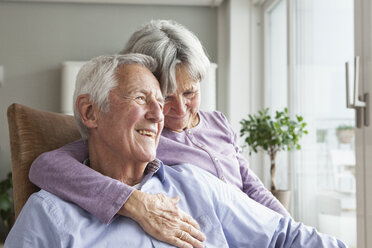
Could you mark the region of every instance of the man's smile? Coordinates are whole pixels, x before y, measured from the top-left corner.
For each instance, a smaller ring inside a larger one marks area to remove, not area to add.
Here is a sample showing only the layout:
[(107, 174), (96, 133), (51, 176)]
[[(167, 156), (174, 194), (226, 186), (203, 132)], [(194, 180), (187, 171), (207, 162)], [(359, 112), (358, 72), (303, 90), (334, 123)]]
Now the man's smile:
[(140, 130), (136, 130), (139, 134), (144, 135), (150, 137), (154, 139), (156, 138), (156, 132), (150, 130), (146, 130), (142, 129)]

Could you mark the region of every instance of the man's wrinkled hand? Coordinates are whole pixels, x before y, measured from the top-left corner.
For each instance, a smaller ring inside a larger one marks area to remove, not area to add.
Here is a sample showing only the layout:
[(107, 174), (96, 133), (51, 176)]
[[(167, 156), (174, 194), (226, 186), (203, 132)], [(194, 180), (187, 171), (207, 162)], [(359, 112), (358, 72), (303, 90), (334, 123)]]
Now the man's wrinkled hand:
[(206, 239), (204, 234), (200, 230), (198, 223), (189, 215), (177, 207), (179, 199), (178, 197), (169, 198), (162, 194), (156, 194), (154, 195), (135, 190), (119, 212), (119, 214), (132, 218), (134, 220), (143, 228), (146, 233), (159, 240), (170, 244), (174, 246), (184, 248), (195, 247), (200, 248), (204, 247), (203, 242)]

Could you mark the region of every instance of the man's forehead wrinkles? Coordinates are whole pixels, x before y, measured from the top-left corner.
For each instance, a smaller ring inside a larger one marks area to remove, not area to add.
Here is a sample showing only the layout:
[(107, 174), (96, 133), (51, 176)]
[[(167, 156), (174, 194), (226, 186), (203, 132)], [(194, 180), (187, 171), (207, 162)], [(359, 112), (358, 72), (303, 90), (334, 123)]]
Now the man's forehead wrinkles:
[(119, 83), (117, 91), (119, 93), (122, 95), (132, 95), (138, 93), (140, 93), (148, 95), (152, 95), (157, 98), (162, 98), (162, 93), (161, 95), (160, 87), (158, 82), (153, 75), (149, 70), (145, 70), (144, 67), (139, 67), (133, 66), (129, 68), (123, 68), (122, 73), (119, 73), (118, 78)]
[(147, 91), (147, 90), (143, 88), (136, 85), (127, 85), (126, 90), (125, 89), (126, 93), (130, 94), (132, 93), (139, 92), (143, 93)]
[(133, 93), (134, 92), (143, 90), (143, 86), (139, 85), (141, 84), (137, 82), (134, 82), (133, 78), (132, 80), (127, 78), (126, 80), (122, 80), (119, 84), (119, 88), (121, 92), (129, 93)]
[(134, 84), (132, 85), (127, 85), (120, 89), (120, 93), (127, 95), (133, 95), (131, 94), (141, 93), (147, 95), (152, 95), (157, 98), (162, 98), (162, 94), (161, 94), (160, 90), (156, 90), (156, 88), (149, 87), (147, 88), (143, 88), (143, 86), (139, 86), (139, 85)]

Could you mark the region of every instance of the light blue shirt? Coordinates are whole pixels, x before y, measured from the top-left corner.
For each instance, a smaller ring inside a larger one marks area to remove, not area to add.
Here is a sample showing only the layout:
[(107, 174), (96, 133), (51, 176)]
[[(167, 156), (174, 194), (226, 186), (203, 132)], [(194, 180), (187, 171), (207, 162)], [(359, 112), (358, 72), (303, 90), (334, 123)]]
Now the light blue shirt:
[[(211, 174), (193, 165), (163, 166), (161, 162), (155, 161), (155, 169), (149, 171), (140, 186), (142, 191), (150, 193), (163, 193), (168, 196), (180, 196), (179, 207), (190, 214), (199, 224), (203, 232), (206, 236), (205, 247), (214, 247), (218, 248), (229, 247), (255, 247), (259, 248), (272, 247), (347, 247), (342, 242), (332, 237), (318, 233), (315, 229), (295, 222), (290, 218), (286, 218), (248, 198), (242, 191), (235, 187), (218, 179)], [(103, 224), (95, 217), (76, 205), (47, 192), (42, 190), (31, 196), (22, 210), (14, 226), (6, 239), (5, 246), (11, 248), (32, 247), (45, 248), (72, 247), (128, 247), (132, 248), (163, 247), (172, 247), (167, 244), (159, 241), (146, 234), (137, 223), (126, 217), (117, 216), (110, 225)]]

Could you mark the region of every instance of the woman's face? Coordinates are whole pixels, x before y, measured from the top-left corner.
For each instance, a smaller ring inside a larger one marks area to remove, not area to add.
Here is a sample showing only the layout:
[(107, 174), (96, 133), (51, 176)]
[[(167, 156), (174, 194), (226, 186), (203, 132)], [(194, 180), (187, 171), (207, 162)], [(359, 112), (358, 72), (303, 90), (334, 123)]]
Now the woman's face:
[(180, 64), (176, 67), (176, 71), (177, 91), (174, 93), (167, 96), (165, 100), (164, 111), (165, 120), (164, 125), (167, 128), (173, 131), (181, 132), (185, 129), (191, 128), (198, 124), (198, 117), (197, 113), (199, 109), (200, 101), (200, 83), (191, 78), (187, 70), (184, 66)]

